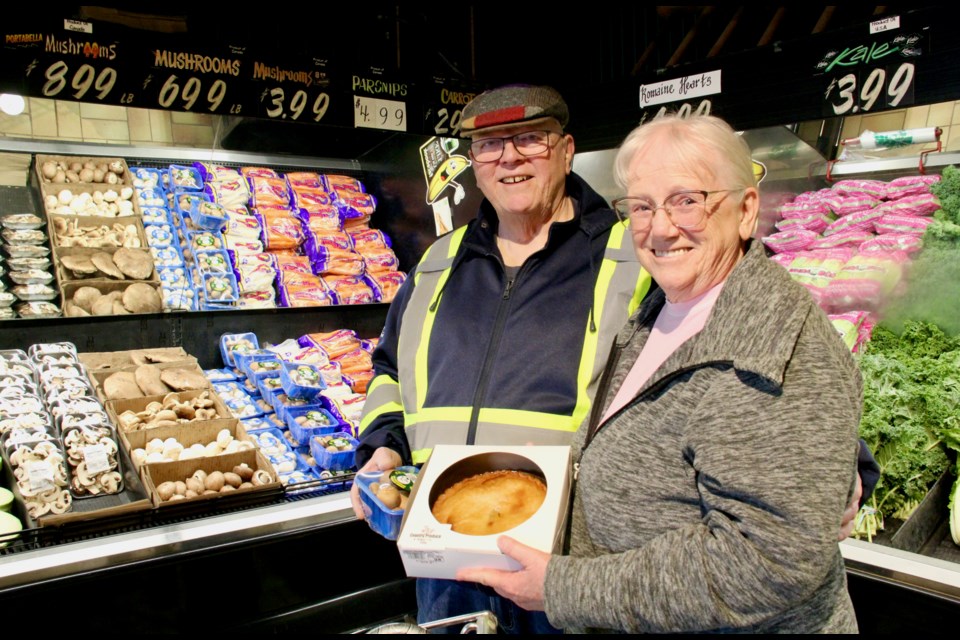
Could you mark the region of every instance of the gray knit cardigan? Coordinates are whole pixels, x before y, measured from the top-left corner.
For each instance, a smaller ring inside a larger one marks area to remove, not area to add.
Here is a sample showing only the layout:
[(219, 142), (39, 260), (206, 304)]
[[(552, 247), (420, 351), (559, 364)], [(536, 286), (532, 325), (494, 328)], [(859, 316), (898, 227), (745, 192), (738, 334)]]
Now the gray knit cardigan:
[[(857, 632), (837, 538), (842, 514), (851, 497), (857, 471), (857, 431), (862, 405), (862, 381), (855, 362), (825, 314), (783, 268), (768, 259), (760, 242), (754, 240), (727, 280), (704, 329), (670, 355), (630, 404), (598, 428), (581, 428), (573, 444), (578, 468), (566, 555), (551, 557), (546, 575), (545, 608), (551, 623), (568, 631), (683, 632)], [(605, 410), (639, 353), (665, 300), (662, 290), (651, 293), (618, 336), (616, 349), (622, 349), (601, 401)]]

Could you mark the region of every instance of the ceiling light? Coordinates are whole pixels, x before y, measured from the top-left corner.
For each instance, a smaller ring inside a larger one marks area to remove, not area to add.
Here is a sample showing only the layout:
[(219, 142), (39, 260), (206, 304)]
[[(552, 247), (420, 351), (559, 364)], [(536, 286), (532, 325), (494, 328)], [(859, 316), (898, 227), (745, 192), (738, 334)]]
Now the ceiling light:
[(0, 110), (9, 115), (14, 116), (19, 115), (25, 110), (25, 101), (22, 96), (15, 94), (9, 94), (5, 93), (0, 95)]

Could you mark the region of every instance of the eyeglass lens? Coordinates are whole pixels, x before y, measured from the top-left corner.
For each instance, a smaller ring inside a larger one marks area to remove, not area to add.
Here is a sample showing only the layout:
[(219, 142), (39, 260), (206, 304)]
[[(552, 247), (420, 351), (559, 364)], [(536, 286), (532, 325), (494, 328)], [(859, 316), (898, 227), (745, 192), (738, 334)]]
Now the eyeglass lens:
[(655, 211), (659, 208), (663, 208), (673, 224), (678, 227), (689, 227), (696, 226), (702, 219), (705, 210), (706, 194), (698, 191), (674, 193), (666, 199), (663, 204), (658, 207), (655, 203), (645, 198), (624, 198), (617, 201), (616, 209), (622, 221), (645, 227), (650, 225)]
[(532, 156), (545, 152), (549, 145), (549, 131), (532, 131), (502, 138), (488, 138), (475, 141), (471, 143), (471, 150), (474, 160), (481, 163), (499, 160), (502, 156), (507, 140), (511, 140), (517, 152), (524, 156)]

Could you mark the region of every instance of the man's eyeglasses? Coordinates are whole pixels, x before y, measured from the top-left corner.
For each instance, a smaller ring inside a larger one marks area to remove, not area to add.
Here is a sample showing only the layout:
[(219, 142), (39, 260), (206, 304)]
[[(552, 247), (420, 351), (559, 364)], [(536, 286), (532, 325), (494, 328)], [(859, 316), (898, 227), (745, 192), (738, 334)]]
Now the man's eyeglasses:
[(646, 197), (626, 197), (613, 200), (613, 206), (621, 223), (629, 223), (635, 230), (645, 230), (651, 226), (653, 217), (656, 211), (662, 208), (674, 226), (684, 229), (698, 227), (706, 216), (706, 199), (713, 194), (737, 191), (741, 189), (722, 189), (713, 191), (699, 190), (685, 190), (669, 195), (660, 206)]
[(474, 161), (480, 163), (488, 163), (498, 161), (502, 156), (506, 141), (510, 140), (518, 153), (526, 157), (535, 156), (546, 152), (550, 145), (550, 135), (555, 132), (543, 131), (528, 131), (516, 135), (499, 138), (486, 138), (472, 141), (470, 145), (471, 156)]

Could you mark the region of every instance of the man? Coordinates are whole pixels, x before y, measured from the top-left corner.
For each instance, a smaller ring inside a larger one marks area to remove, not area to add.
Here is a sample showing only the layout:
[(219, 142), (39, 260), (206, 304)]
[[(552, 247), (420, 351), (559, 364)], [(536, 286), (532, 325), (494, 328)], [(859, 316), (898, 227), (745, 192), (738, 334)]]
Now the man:
[[(422, 464), (435, 444), (566, 444), (586, 417), (613, 338), (651, 286), (649, 276), (640, 269), (625, 230), (602, 197), (571, 171), (575, 140), (563, 130), (569, 119), (566, 103), (556, 91), (548, 87), (508, 86), (482, 93), (464, 108), (461, 133), (471, 139), (470, 152), (477, 183), (485, 197), (476, 220), (440, 239), (429, 249), (392, 304), (374, 360), (376, 376), (369, 386), (356, 461), (364, 470), (393, 468), (403, 463)], [(420, 579), (417, 585), (420, 622), (489, 609), (495, 612), (502, 630), (520, 633), (555, 632), (541, 612), (526, 612), (479, 584)], [(363, 518), (356, 488), (351, 495), (358, 518)]]
[[(476, 219), (439, 239), (425, 254), (392, 303), (378, 347), (373, 356), (376, 375), (369, 387), (360, 429), (357, 464), (361, 471), (388, 470), (407, 463), (423, 464), (435, 444), (567, 445), (580, 424), (585, 422), (614, 337), (652, 285), (649, 275), (639, 267), (630, 239), (605, 200), (572, 171), (574, 138), (563, 131), (570, 117), (564, 100), (552, 87), (506, 86), (481, 93), (463, 109), (462, 134), (471, 139), (470, 154), (478, 186), (485, 197)], [(496, 614), (502, 631), (518, 633), (556, 632), (542, 612), (527, 612), (483, 585), (444, 580), (417, 580), (418, 623), (489, 609)], [(356, 485), (350, 495), (357, 518), (364, 518)], [(851, 524), (856, 510), (844, 515)]]

